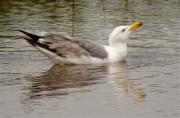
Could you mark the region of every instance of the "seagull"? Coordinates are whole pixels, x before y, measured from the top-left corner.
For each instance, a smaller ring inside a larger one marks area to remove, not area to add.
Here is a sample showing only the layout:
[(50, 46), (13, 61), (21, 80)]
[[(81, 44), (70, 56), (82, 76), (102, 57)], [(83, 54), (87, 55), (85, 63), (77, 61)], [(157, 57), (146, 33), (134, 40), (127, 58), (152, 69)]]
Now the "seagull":
[(126, 58), (127, 54), (127, 45), (126, 43), (132, 31), (136, 29), (142, 25), (142, 23), (140, 22), (136, 22), (131, 25), (127, 26), (119, 26), (115, 28), (109, 36), (109, 45), (104, 45), (98, 44), (85, 40), (80, 39), (80, 38), (64, 36), (58, 33), (50, 32), (45, 32), (40, 35), (35, 34), (22, 30), (18, 30), (23, 34), (25, 35), (16, 35), (24, 39), (31, 45), (37, 49), (46, 56), (51, 61), (55, 64), (91, 64), (114, 63), (122, 61)]

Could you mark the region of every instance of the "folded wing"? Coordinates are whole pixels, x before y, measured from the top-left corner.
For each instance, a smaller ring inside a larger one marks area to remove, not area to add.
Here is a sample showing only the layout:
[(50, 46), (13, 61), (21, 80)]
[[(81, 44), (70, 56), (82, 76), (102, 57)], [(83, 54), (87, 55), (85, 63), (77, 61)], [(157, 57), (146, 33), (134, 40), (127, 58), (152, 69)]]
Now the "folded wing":
[(58, 55), (64, 58), (79, 58), (83, 55), (85, 56), (89, 56), (98, 58), (102, 58), (104, 59), (108, 57), (108, 54), (102, 45), (100, 45), (84, 40), (80, 40), (82, 39), (76, 38), (66, 37), (61, 35), (57, 33), (44, 33), (44, 34), (40, 36), (30, 33), (27, 32), (22, 30), (17, 30), (21, 32), (26, 35), (24, 36), (22, 36), (18, 35), (18, 36), (23, 38), (30, 44), (35, 47), (38, 46)]

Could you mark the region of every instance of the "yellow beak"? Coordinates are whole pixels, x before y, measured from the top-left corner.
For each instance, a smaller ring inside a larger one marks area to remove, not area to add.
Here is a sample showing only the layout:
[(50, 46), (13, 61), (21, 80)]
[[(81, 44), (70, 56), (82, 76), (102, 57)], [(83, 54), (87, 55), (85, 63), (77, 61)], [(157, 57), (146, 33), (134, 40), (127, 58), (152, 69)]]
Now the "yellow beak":
[(132, 31), (136, 29), (142, 25), (142, 23), (140, 22), (134, 22), (136, 23), (132, 24), (130, 30), (129, 28), (129, 32), (131, 30)]

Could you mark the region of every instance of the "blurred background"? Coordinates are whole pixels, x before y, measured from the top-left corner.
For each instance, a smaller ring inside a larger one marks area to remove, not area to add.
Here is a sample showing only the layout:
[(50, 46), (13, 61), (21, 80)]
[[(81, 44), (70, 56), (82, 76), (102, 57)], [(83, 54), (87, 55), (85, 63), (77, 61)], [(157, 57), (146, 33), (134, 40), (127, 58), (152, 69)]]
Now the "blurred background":
[[(38, 118), (42, 117), (47, 118), (51, 117), (55, 118), (64, 117), (80, 117), (85, 118), (96, 117), (101, 118), (117, 117), (130, 118), (135, 117), (142, 118), (163, 117), (176, 118), (180, 117), (179, 110), (179, 105), (180, 101), (179, 96), (179, 74), (180, 70), (179, 61), (180, 16), (179, 12), (180, 4), (179, 0), (87, 0), (0, 0), (0, 84), (1, 88), (0, 101), (0, 118)], [(65, 67), (61, 67), (52, 63), (42, 54), (32, 47), (22, 39), (15, 37), (18, 32), (15, 30), (20, 29), (35, 31), (51, 31), (67, 33), (68, 35), (103, 44), (108, 44), (108, 37), (114, 28), (121, 25), (130, 25), (137, 21), (141, 21), (144, 25), (132, 33), (128, 45), (128, 55), (125, 62), (115, 64), (95, 65), (69, 65)]]

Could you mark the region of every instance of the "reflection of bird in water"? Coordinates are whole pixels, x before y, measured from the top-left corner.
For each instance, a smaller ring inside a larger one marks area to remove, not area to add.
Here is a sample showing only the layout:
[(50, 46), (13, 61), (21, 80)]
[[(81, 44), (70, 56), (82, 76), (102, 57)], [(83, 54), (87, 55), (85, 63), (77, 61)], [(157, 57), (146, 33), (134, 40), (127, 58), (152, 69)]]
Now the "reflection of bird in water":
[(124, 61), (123, 62), (115, 64), (113, 64), (109, 65), (109, 69), (108, 67), (109, 71), (110, 75), (109, 74), (112, 83), (114, 84), (116, 91), (120, 92), (124, 92), (126, 93), (128, 92), (128, 88), (132, 88), (133, 84), (132, 86), (132, 83), (129, 82), (128, 69), (127, 63)]
[[(88, 91), (82, 87), (89, 86), (102, 82), (99, 80), (101, 79), (108, 76), (107, 75), (106, 73), (107, 71), (107, 66), (105, 65), (65, 65), (67, 66), (53, 65), (50, 70), (47, 71), (47, 72), (40, 76), (32, 78), (26, 78), (30, 81), (32, 81), (32, 86), (29, 87), (31, 97), (52, 96), (62, 95), (66, 95), (70, 93), (72, 93), (67, 90), (70, 89), (74, 89), (69, 91), (77, 92), (84, 92)], [(43, 92), (43, 94), (40, 93)]]
[(54, 65), (48, 71), (44, 73), (40, 76), (34, 77), (26, 77), (26, 79), (30, 81), (33, 84), (29, 86), (25, 88), (25, 89), (29, 91), (29, 92), (23, 94), (25, 95), (23, 100), (22, 101), (23, 106), (26, 113), (32, 112), (33, 108), (31, 106), (32, 102), (30, 101), (36, 99), (41, 99), (45, 97), (54, 98), (56, 97), (63, 98), (68, 95), (73, 94), (89, 92), (92, 91), (87, 87), (99, 84), (104, 82), (104, 78), (108, 77), (107, 76), (107, 65), (65, 65), (67, 66)]
[(143, 101), (146, 95), (145, 94), (143, 90), (144, 89), (139, 88), (135, 88), (137, 87), (134, 83), (129, 81), (128, 68), (128, 66), (126, 62), (124, 60), (123, 62), (112, 64), (109, 65), (108, 68), (110, 80), (110, 82), (112, 82), (115, 88), (115, 92), (118, 96), (122, 96), (124, 94), (128, 94), (132, 92), (133, 94), (134, 97), (135, 95), (135, 100), (136, 102)]
[[(96, 89), (93, 89), (96, 84), (96, 86), (97, 90), (100, 83), (101, 84), (106, 84), (110, 82), (111, 82), (115, 91), (113, 91), (114, 95), (116, 95), (122, 97), (129, 97), (129, 93), (132, 100), (133, 98), (135, 102), (139, 102), (144, 100), (145, 96), (145, 94), (141, 88), (137, 88), (136, 85), (129, 81), (128, 71), (128, 67), (126, 62), (124, 60), (123, 62), (111, 64), (99, 65), (68, 65), (64, 66), (56, 65), (52, 66), (51, 69), (44, 73), (40, 76), (26, 78), (33, 84), (29, 86), (25, 88), (25, 89), (29, 91), (29, 92), (22, 94), (25, 95), (23, 101), (22, 99), (22, 103), (24, 106), (25, 112), (30, 112), (34, 109), (31, 107), (32, 101), (32, 100), (37, 99), (41, 99), (45, 97), (52, 98), (58, 97), (59, 98), (65, 98), (65, 96), (76, 94), (84, 93), (87, 94), (90, 92), (96, 92)], [(124, 94), (128, 94), (128, 96), (124, 96)], [(106, 91), (105, 93), (102, 94), (106, 94)], [(111, 88), (110, 91), (112, 90)], [(101, 96), (100, 94), (99, 97)]]
[(99, 84), (105, 83), (107, 81), (112, 83), (115, 88), (115, 93), (119, 94), (117, 95), (122, 95), (123, 93), (128, 94), (130, 90), (131, 91), (133, 90), (135, 94), (139, 94), (137, 90), (139, 89), (134, 89), (135, 85), (131, 82), (129, 80), (127, 63), (124, 60), (123, 62), (111, 64), (97, 65), (69, 65), (63, 66), (55, 65), (51, 67), (51, 69), (46, 72), (42, 75), (41, 76), (28, 78), (28, 80), (32, 82), (32, 86), (31, 86), (27, 88), (30, 92), (26, 94), (30, 97), (27, 99), (32, 99), (44, 97), (62, 96), (67, 95), (73, 93), (79, 93), (88, 92), (92, 91), (86, 86), (93, 86)]

